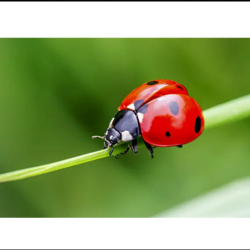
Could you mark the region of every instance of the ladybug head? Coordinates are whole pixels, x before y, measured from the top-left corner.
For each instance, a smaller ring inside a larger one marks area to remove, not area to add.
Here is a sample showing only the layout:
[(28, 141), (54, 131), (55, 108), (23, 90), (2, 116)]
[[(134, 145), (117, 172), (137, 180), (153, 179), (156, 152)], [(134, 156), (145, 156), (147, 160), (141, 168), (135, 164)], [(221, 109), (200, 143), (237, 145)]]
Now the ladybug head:
[(112, 154), (113, 150), (113, 146), (120, 142), (121, 140), (121, 134), (114, 128), (113, 127), (109, 127), (106, 131), (104, 136), (92, 136), (92, 138), (100, 138), (104, 140), (104, 149), (107, 148), (107, 150), (111, 147), (110, 155)]

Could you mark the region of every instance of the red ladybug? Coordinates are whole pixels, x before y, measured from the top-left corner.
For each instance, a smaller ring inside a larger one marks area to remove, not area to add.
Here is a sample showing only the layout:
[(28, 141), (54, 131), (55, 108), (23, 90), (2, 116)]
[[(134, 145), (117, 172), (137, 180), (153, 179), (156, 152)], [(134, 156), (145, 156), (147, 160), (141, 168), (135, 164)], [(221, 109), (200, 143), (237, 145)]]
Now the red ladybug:
[(113, 146), (117, 144), (121, 141), (131, 141), (131, 145), (124, 153), (131, 149), (133, 153), (137, 153), (137, 138), (141, 135), (146, 146), (153, 159), (153, 151), (152, 146), (161, 147), (168, 147), (175, 146), (182, 147), (182, 145), (191, 142), (200, 136), (204, 128), (204, 119), (201, 108), (195, 100), (189, 96), (186, 88), (182, 85), (176, 82), (169, 80), (162, 79), (148, 82), (143, 84), (131, 92), (122, 102), (118, 109), (118, 113), (112, 119), (103, 137), (99, 136), (93, 136), (92, 138), (98, 137), (104, 139), (104, 148), (111, 148), (110, 155), (113, 153)]

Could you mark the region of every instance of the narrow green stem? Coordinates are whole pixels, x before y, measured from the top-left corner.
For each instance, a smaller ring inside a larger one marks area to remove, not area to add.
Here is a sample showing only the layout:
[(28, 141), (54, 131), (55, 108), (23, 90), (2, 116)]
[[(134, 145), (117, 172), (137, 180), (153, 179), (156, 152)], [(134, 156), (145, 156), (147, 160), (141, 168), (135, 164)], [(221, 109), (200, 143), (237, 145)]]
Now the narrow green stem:
[(205, 120), (205, 129), (206, 129), (229, 123), (236, 121), (241, 120), (250, 116), (250, 95), (246, 95), (246, 96), (241, 97), (217, 106), (211, 108), (203, 112)]
[[(205, 120), (205, 129), (211, 128), (228, 123), (240, 120), (250, 116), (250, 95), (245, 96), (211, 108), (203, 112)], [(0, 182), (5, 182), (23, 179), (30, 177), (47, 173), (69, 167), (107, 157), (110, 155), (106, 150), (101, 150), (94, 152), (90, 153), (76, 157), (44, 165), (11, 172), (3, 174), (0, 174)], [(115, 147), (114, 151), (114, 155), (123, 153), (127, 146), (126, 142)], [(140, 139), (137, 147), (142, 147), (143, 143), (142, 139)]]

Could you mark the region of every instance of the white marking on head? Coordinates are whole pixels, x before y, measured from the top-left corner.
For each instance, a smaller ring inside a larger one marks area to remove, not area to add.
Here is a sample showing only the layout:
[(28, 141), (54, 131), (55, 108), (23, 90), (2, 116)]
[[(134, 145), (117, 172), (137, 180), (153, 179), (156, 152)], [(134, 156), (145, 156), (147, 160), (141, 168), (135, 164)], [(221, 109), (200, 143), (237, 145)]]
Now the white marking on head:
[(127, 108), (133, 110), (135, 110), (135, 107), (133, 103), (129, 105), (128, 104)]
[(109, 126), (110, 128), (114, 120), (114, 118), (112, 118), (109, 124)]
[(140, 123), (142, 123), (143, 117), (144, 117), (143, 113), (137, 113), (137, 116)]
[(113, 135), (110, 135), (109, 141), (110, 140), (114, 139), (113, 138)]
[(133, 138), (129, 131), (125, 130), (124, 132), (121, 132), (122, 137), (122, 141), (131, 141)]

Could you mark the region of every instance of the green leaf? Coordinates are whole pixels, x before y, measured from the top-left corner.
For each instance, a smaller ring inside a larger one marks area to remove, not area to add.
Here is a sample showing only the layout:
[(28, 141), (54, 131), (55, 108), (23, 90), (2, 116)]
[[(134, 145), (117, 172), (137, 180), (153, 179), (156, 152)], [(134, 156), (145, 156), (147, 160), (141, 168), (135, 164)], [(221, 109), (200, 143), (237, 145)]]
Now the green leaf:
[(250, 194), (250, 178), (243, 178), (226, 185), (206, 194), (170, 209), (155, 216), (156, 217), (186, 217), (224, 217), (228, 218), (231, 217), (250, 217), (250, 202), (249, 198)]

